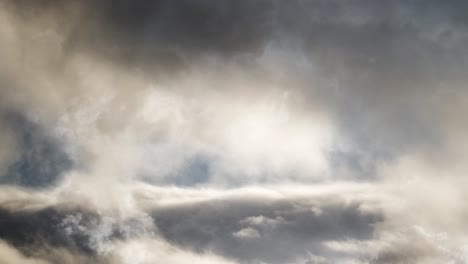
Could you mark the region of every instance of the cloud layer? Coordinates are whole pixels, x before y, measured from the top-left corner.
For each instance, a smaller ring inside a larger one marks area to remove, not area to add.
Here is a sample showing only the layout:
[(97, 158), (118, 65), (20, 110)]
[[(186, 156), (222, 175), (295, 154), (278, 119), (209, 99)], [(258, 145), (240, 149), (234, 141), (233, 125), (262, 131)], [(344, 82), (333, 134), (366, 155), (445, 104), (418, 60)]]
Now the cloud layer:
[(463, 12), (468, 6), (460, 1), (312, 1), (142, 1), (100, 1), (0, 1), (0, 200), (0, 263), (104, 263), (138, 264), (217, 263), (467, 263), (465, 172), (468, 142), (466, 122), (468, 21)]

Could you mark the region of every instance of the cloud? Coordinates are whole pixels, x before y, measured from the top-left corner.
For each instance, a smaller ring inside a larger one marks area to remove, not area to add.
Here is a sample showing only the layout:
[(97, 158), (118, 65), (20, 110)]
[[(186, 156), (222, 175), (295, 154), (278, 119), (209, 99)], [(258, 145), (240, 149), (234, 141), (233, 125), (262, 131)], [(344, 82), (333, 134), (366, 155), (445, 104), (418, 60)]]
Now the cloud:
[[(200, 258), (200, 261), (216, 261), (220, 255), (234, 262), (258, 262), (283, 263), (287, 261), (293, 261), (299, 257), (307, 257), (310, 251), (316, 254), (325, 254), (320, 243), (324, 240), (353, 239), (360, 240), (372, 238), (374, 225), (382, 221), (383, 217), (376, 207), (375, 200), (368, 198), (364, 199), (358, 195), (368, 188), (361, 186), (347, 186), (337, 189), (333, 186), (320, 188), (312, 186), (299, 193), (296, 188), (273, 187), (266, 189), (209, 190), (180, 188), (172, 189), (144, 185), (135, 187), (131, 195), (135, 197), (135, 207), (140, 209), (136, 214), (130, 215), (115, 211), (101, 211), (86, 204), (72, 206), (66, 199), (57, 199), (56, 191), (40, 192), (55, 202), (33, 207), (23, 207), (10, 205), (6, 197), (2, 203), (0, 234), (3, 240), (18, 248), (23, 254), (50, 261), (69, 258), (76, 255), (78, 259), (92, 259), (104, 263), (115, 261), (125, 263), (127, 249), (134, 253), (133, 248), (141, 253), (141, 263), (150, 263), (153, 258), (163, 257), (176, 262), (186, 258)], [(160, 247), (162, 251), (149, 250), (153, 245)], [(13, 195), (20, 197), (18, 190), (11, 190)], [(38, 200), (30, 194), (31, 199)], [(8, 205), (14, 209), (6, 209)]]
[(61, 174), (72, 166), (72, 162), (65, 152), (60, 147), (60, 143), (56, 142), (54, 138), (47, 135), (46, 132), (42, 131), (41, 127), (20, 114), (14, 113), (6, 113), (4, 117), (3, 125), (15, 135), (10, 144), (16, 146), (16, 150), (12, 150), (7, 147), (6, 151), (14, 152), (17, 157), (13, 162), (11, 161), (5, 172), (0, 175), (2, 184), (12, 184), (31, 187), (45, 187), (56, 183)]
[(261, 236), (259, 232), (256, 229), (248, 227), (249, 228), (244, 228), (239, 230), (239, 231), (233, 233), (234, 238), (235, 237), (248, 239), (253, 238), (257, 238)]
[(467, 144), (466, 127), (466, 45), (468, 41), (466, 4), (459, 1), (395, 1), (383, 3), (364, 0), (348, 1), (152, 1), (89, 1), (22, 0), (0, 2), (0, 220), (0, 260), (15, 263), (189, 263), (457, 263), (466, 262), (465, 181)]
[(22, 263), (29, 264), (45, 264), (46, 262), (44, 261), (31, 259), (24, 256), (14, 248), (3, 242), (1, 242), (0, 245), (0, 258), (4, 263), (11, 264), (18, 264)]
[(360, 259), (368, 263), (464, 263), (466, 260), (466, 256), (463, 252), (465, 248), (450, 245), (449, 239), (445, 233), (433, 234), (428, 233), (425, 229), (419, 226), (415, 226), (405, 230), (400, 230), (396, 232), (385, 232), (379, 235), (377, 239), (365, 241), (348, 240), (346, 241), (330, 241), (324, 242), (325, 246), (338, 253), (341, 254), (342, 261), (350, 261), (354, 259)]
[[(222, 195), (196, 202), (192, 199), (180, 204), (171, 204), (154, 209), (152, 215), (160, 233), (170, 241), (192, 249), (196, 251), (203, 251), (208, 250), (237, 259), (242, 263), (286, 263), (294, 260), (300, 256), (307, 256), (308, 252), (318, 254), (323, 253), (320, 242), (327, 239), (343, 237), (359, 239), (371, 238), (375, 225), (384, 219), (378, 211), (364, 210), (366, 204), (372, 208), (372, 200), (361, 201), (357, 196), (346, 201), (336, 190), (325, 194), (309, 194), (321, 190), (311, 187), (308, 194), (295, 196), (292, 190), (277, 193), (279, 196), (259, 195), (256, 191), (240, 190), (230, 195)], [(353, 187), (346, 192), (352, 193)]]
[(139, 241), (131, 241), (117, 246), (115, 255), (120, 262), (118, 263), (127, 264), (147, 264), (162, 261), (166, 263), (173, 263), (175, 264), (191, 262), (199, 264), (216, 264), (214, 263), (226, 264), (237, 263), (209, 253), (199, 254), (185, 251), (166, 243), (162, 241), (154, 240), (141, 240)]

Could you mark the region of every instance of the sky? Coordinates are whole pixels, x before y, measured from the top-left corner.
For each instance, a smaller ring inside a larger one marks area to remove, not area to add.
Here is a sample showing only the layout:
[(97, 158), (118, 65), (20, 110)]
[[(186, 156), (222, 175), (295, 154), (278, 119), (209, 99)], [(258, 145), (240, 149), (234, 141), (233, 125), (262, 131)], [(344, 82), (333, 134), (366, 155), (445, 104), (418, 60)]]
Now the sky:
[(384, 1), (362, 0), (153, 0), (0, 0), (0, 263), (11, 264), (345, 264), (468, 264), (467, 186), (468, 116), (468, 33), (467, 2), (454, 0), (406, 0)]

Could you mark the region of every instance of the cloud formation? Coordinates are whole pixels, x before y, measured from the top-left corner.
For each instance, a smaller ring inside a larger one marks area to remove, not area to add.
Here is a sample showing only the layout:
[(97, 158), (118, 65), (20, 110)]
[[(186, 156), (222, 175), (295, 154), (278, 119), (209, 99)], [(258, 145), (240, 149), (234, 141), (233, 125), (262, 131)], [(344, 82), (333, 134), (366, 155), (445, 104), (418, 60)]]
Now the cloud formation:
[(459, 1), (320, 1), (184, 1), (107, 1), (8, 0), (0, 2), (0, 225), (0, 263), (119, 263), (123, 264), (178, 263), (434, 263), (467, 263), (465, 174), (468, 143), (466, 122), (468, 21), (464, 13), (468, 5)]

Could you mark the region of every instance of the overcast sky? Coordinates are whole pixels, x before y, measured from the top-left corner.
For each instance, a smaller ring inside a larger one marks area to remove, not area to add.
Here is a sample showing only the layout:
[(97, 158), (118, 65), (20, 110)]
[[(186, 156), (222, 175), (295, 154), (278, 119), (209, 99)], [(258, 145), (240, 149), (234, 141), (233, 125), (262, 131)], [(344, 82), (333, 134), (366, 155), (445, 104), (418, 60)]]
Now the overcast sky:
[(8, 264), (267, 264), (468, 264), (467, 184), (468, 160), (468, 16), (468, 2), (453, 0), (406, 0), (384, 1), (360, 0), (159, 0), (155, 1), (137, 0), (0, 0), (0, 262)]

